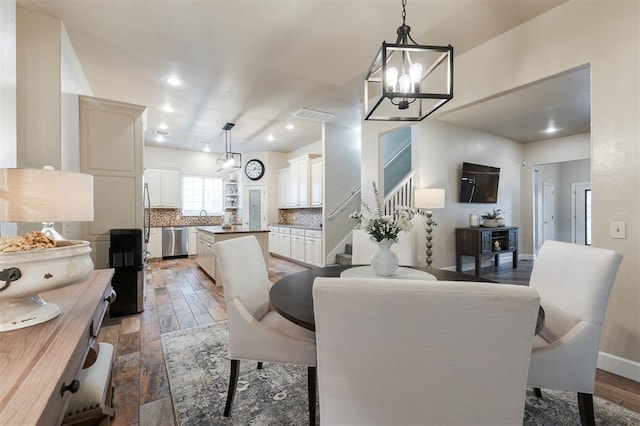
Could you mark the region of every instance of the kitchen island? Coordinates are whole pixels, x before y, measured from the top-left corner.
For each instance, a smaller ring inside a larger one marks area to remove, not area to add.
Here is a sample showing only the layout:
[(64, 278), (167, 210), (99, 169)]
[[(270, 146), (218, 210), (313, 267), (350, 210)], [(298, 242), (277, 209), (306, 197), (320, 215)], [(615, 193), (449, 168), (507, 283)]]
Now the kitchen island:
[(219, 226), (197, 226), (197, 234), (196, 259), (197, 263), (213, 280), (218, 287), (224, 284), (218, 279), (216, 279), (216, 261), (213, 249), (213, 245), (218, 242), (250, 235), (254, 235), (260, 244), (266, 265), (268, 265), (269, 255), (268, 234), (270, 230), (253, 230), (246, 226), (235, 225), (230, 228), (226, 229)]

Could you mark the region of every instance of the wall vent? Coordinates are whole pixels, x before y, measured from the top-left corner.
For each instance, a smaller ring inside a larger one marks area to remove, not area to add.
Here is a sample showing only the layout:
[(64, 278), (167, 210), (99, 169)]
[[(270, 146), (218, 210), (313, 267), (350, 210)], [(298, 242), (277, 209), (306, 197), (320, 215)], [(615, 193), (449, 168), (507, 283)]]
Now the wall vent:
[(301, 108), (293, 114), (293, 117), (314, 121), (321, 122), (325, 122), (329, 120), (334, 117), (334, 114), (324, 112), (310, 109), (306, 108)]

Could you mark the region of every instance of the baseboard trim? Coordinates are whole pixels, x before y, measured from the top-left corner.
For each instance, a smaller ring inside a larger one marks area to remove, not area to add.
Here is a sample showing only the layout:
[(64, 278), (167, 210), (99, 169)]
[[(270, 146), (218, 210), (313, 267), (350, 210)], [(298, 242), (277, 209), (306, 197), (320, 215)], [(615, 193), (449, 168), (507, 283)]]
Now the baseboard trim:
[(640, 362), (637, 362), (614, 355), (600, 351), (598, 355), (597, 364), (597, 368), (635, 381), (640, 381)]

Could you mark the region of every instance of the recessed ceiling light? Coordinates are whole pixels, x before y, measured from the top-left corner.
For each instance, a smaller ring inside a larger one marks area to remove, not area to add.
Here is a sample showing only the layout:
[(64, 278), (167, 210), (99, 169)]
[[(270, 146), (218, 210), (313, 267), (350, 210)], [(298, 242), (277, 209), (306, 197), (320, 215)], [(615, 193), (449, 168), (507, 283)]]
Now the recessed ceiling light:
[(158, 128), (154, 130), (154, 133), (158, 136), (166, 137), (171, 135), (171, 133), (170, 131)]
[(295, 126), (292, 124), (287, 124), (286, 127), (286, 129), (291, 130), (295, 129)]
[(179, 77), (175, 76), (168, 76), (164, 78), (164, 82), (169, 85), (175, 87), (179, 87), (183, 85), (183, 83), (181, 79)]
[(165, 104), (165, 105), (161, 107), (162, 111), (166, 112), (167, 113), (173, 113), (175, 111), (173, 107), (171, 105), (167, 104)]
[(162, 124), (158, 125), (158, 129), (165, 130), (169, 129), (168, 128), (168, 126), (164, 123), (160, 123)]
[(559, 130), (552, 124), (548, 126), (546, 130), (545, 128), (545, 133), (551, 134), (556, 132)]
[(274, 141), (275, 139), (273, 135), (271, 134), (270, 133), (267, 137), (267, 141)]
[(167, 140), (161, 135), (157, 135), (155, 139), (158, 142), (164, 142)]

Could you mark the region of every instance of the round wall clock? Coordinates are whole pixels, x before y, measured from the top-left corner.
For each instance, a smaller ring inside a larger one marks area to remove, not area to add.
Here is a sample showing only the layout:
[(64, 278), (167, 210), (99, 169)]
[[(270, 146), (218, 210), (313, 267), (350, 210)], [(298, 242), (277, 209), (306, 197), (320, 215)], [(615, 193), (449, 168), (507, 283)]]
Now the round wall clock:
[(259, 159), (253, 159), (248, 161), (245, 165), (245, 173), (248, 178), (252, 180), (259, 180), (264, 175), (265, 171), (264, 164)]

